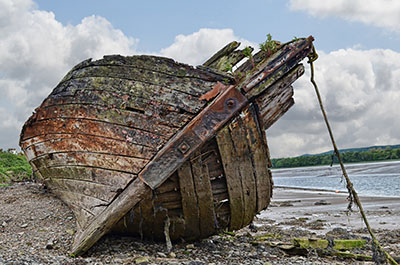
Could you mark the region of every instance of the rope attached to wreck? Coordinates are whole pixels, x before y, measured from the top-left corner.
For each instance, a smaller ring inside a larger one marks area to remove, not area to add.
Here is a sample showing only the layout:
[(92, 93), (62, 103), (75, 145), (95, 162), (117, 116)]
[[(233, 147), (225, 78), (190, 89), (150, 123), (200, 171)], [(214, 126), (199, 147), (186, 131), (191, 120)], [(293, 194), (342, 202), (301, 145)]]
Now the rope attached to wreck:
[(313, 50), (308, 56), (308, 63), (310, 64), (311, 72), (311, 76), (310, 80), (313, 85), (319, 102), (320, 108), (324, 118), (330, 137), (333, 146), (334, 152), (338, 159), (342, 172), (347, 184), (347, 188), (349, 193), (350, 202), (354, 201), (357, 205), (360, 211), (363, 220), (370, 235), (372, 239), (373, 254), (373, 258), (376, 263), (380, 263), (384, 262), (381, 257), (385, 257), (388, 262), (393, 265), (398, 265), (398, 264), (385, 249), (381, 246), (379, 242), (376, 238), (370, 226), (365, 213), (362, 205), (357, 193), (354, 188), (352, 183), (348, 175), (343, 163), (338, 149), (330, 126), (321, 98), (318, 87), (314, 79), (314, 67), (313, 62), (319, 57), (313, 45)]

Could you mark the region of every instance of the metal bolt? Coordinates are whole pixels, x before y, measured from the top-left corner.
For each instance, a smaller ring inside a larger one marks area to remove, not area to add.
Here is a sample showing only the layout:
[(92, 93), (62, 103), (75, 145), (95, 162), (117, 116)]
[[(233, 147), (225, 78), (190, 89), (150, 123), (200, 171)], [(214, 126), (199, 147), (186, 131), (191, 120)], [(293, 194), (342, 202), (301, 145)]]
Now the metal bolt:
[(230, 99), (226, 101), (226, 104), (228, 108), (233, 108), (235, 105), (235, 101), (232, 99)]

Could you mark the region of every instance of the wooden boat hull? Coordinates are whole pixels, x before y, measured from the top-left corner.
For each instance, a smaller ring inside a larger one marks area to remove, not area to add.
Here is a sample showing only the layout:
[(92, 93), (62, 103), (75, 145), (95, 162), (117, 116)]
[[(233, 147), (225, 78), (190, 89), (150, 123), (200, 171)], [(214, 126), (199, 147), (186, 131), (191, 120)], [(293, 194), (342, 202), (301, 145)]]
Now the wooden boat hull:
[[(25, 124), (21, 133), (20, 144), (36, 174), (41, 177), (48, 187), (70, 207), (76, 216), (79, 234), (110, 206), (129, 185), (135, 181), (144, 169), (173, 138), (210, 103), (203, 96), (213, 90), (219, 82), (229, 85), (238, 83), (233, 76), (215, 70), (217, 64), (213, 62), (206, 67), (195, 68), (166, 58), (151, 56), (107, 56), (97, 61), (87, 60), (74, 67), (46, 99)], [(139, 202), (111, 227), (111, 232), (128, 234), (155, 239), (164, 239), (166, 228), (174, 241), (178, 239), (193, 240), (206, 237), (224, 229), (235, 230), (248, 225), (256, 214), (268, 206), (272, 192), (272, 182), (268, 149), (264, 129), (268, 128), (294, 104), (291, 84), (304, 73), (303, 66), (296, 63), (309, 53), (312, 40), (307, 40), (301, 49), (301, 56), (297, 56), (289, 66), (272, 74), (274, 82), (261, 84), (269, 89), (251, 95), (251, 102), (212, 137), (207, 140), (170, 176), (153, 190), (146, 189)], [(243, 87), (243, 91), (251, 88)]]

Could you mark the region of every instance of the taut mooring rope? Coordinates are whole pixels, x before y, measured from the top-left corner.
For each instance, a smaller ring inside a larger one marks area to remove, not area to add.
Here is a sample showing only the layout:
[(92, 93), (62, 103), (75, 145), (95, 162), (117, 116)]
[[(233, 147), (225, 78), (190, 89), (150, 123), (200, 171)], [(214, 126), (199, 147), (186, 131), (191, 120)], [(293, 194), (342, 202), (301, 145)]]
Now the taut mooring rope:
[[(311, 70), (311, 76), (310, 80), (313, 85), (319, 102), (320, 108), (324, 118), (331, 140), (335, 153), (338, 159), (343, 175), (346, 180), (347, 186), (351, 201), (354, 197), (354, 200), (358, 207), (360, 211), (363, 220), (373, 241), (374, 257), (375, 257), (374, 261), (379, 263), (379, 254), (383, 252), (388, 262), (393, 265), (398, 265), (398, 264), (384, 248), (380, 244), (376, 238), (369, 224), (361, 203), (357, 193), (354, 188), (352, 183), (348, 175), (343, 163), (332, 132), (322, 101), (319, 91), (318, 87), (314, 79), (314, 67), (313, 62), (319, 57), (313, 45), (313, 51), (308, 57)], [(377, 254), (376, 252), (381, 252)]]

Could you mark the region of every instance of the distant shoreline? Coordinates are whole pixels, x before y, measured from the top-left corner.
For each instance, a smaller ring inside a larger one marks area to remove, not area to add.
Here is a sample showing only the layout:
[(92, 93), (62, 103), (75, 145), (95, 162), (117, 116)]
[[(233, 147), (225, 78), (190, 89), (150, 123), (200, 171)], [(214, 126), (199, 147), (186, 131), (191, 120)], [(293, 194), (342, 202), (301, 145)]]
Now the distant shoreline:
[(295, 190), (312, 191), (321, 192), (325, 192), (338, 193), (347, 194), (347, 192), (345, 191), (338, 191), (326, 189), (310, 188), (297, 187), (289, 186), (281, 186), (275, 185), (273, 186), (274, 190), (276, 188), (288, 190), (292, 189)]

